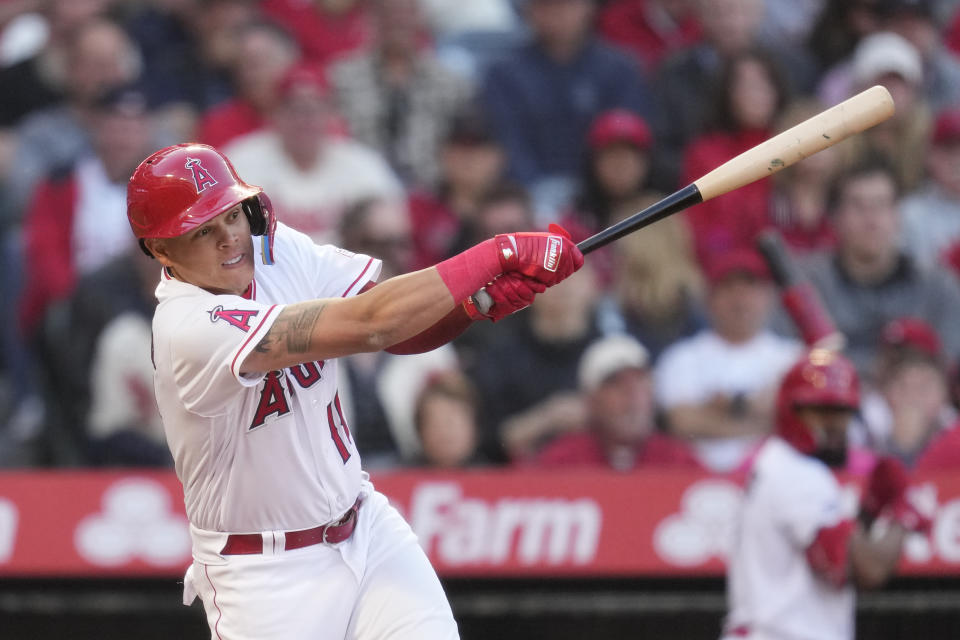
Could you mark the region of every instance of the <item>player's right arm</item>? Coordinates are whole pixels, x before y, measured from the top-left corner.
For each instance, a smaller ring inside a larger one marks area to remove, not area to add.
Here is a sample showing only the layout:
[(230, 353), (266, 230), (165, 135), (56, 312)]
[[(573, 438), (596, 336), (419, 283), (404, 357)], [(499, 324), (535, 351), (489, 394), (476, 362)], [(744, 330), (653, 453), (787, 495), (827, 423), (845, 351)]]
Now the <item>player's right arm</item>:
[(240, 373), (255, 373), (276, 370), (311, 361), (328, 359), (361, 352), (379, 351), (419, 334), (435, 324), (479, 289), (502, 274), (519, 274), (548, 287), (561, 281), (582, 266), (583, 257), (573, 242), (561, 234), (533, 233), (516, 233), (497, 236), (433, 267), (390, 279), (354, 297), (303, 301), (285, 306), (267, 333), (240, 366)]

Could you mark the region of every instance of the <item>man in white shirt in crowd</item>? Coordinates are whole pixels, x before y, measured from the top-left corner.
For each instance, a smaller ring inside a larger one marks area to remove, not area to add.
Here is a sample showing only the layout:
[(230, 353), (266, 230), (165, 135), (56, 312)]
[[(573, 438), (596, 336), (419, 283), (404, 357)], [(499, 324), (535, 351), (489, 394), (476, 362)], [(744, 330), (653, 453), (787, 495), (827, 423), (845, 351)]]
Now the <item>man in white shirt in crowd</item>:
[(317, 242), (336, 240), (334, 233), (345, 210), (360, 201), (370, 199), (400, 200), (404, 198), (403, 187), (384, 159), (375, 151), (335, 131), (335, 123), (328, 99), (326, 83), (319, 73), (309, 68), (298, 66), (290, 70), (278, 84), (280, 99), (270, 118), (270, 127), (235, 139), (223, 150), (241, 174), (270, 193), (273, 206), (281, 218)]
[(665, 413), (673, 435), (692, 440), (697, 456), (706, 468), (718, 472), (732, 471), (742, 463), (755, 443), (771, 429), (774, 392), (781, 376), (795, 361), (801, 350), (800, 343), (778, 336), (765, 328), (774, 300), (774, 292), (766, 265), (758, 253), (740, 250), (722, 254), (706, 268), (709, 283), (708, 306), (711, 326), (689, 338), (678, 341), (663, 353), (655, 369), (655, 389), (658, 403)]

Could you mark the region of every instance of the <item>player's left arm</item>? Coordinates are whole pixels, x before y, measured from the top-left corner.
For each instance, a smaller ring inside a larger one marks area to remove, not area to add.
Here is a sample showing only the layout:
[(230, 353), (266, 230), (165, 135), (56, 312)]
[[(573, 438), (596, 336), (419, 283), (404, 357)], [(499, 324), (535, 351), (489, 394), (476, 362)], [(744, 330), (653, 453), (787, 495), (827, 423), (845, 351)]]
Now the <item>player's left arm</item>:
[[(542, 283), (519, 274), (510, 273), (501, 276), (484, 288), (494, 304), (485, 314), (479, 311), (471, 298), (456, 307), (438, 322), (419, 334), (385, 349), (389, 353), (401, 355), (415, 354), (430, 351), (450, 342), (459, 336), (476, 320), (487, 318), (495, 322), (530, 305), (537, 294), (542, 293), (546, 287)], [(364, 292), (377, 284), (371, 281), (363, 288)]]
[[(883, 585), (895, 572), (905, 538), (909, 532), (928, 532), (931, 522), (906, 499), (907, 473), (902, 463), (892, 457), (883, 457), (877, 463), (866, 484), (861, 502), (861, 513), (856, 521), (846, 520), (829, 527), (822, 527), (807, 550), (807, 558), (814, 570), (834, 584), (840, 584), (851, 578), (860, 588), (876, 588)], [(873, 531), (874, 520), (882, 514), (888, 520), (880, 533)]]

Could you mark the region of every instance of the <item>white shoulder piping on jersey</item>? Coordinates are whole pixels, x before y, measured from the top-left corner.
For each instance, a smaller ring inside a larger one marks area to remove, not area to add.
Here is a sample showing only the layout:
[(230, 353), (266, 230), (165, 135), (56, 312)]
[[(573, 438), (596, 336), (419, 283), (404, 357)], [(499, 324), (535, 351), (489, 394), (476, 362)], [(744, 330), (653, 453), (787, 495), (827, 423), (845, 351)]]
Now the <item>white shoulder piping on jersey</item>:
[(374, 259), (371, 256), (363, 269), (357, 277), (348, 287), (340, 297), (346, 297), (350, 291), (361, 279), (373, 263)]

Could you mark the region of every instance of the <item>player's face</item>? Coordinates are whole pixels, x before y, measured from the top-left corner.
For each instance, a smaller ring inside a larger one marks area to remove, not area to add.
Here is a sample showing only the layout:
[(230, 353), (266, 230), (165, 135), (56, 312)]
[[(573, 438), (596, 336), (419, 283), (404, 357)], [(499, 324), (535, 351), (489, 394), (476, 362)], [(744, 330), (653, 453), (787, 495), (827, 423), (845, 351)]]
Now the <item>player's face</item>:
[(243, 295), (254, 276), (254, 264), (252, 236), (247, 218), (239, 204), (186, 234), (173, 238), (151, 241), (149, 247), (159, 262), (170, 269), (173, 275), (179, 280), (193, 284), (213, 293)]
[(813, 435), (816, 445), (813, 455), (832, 467), (842, 467), (846, 464), (847, 444), (847, 431), (849, 423), (853, 416), (853, 412), (848, 409), (836, 407), (806, 407), (798, 410), (799, 415), (807, 424)]

